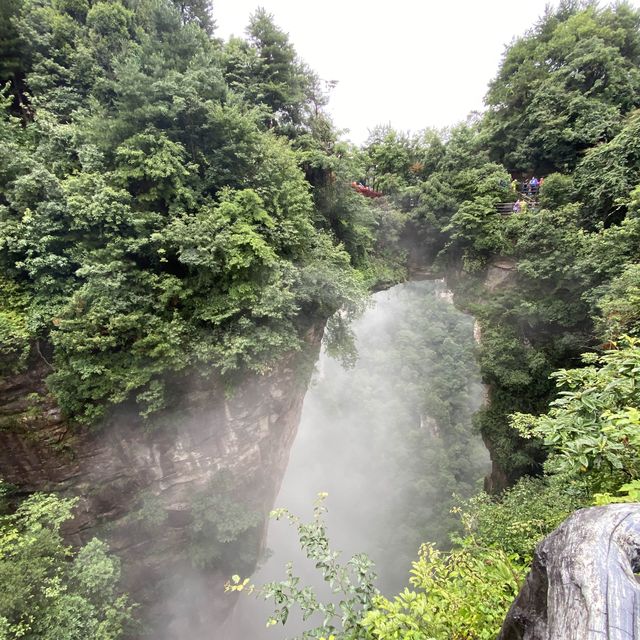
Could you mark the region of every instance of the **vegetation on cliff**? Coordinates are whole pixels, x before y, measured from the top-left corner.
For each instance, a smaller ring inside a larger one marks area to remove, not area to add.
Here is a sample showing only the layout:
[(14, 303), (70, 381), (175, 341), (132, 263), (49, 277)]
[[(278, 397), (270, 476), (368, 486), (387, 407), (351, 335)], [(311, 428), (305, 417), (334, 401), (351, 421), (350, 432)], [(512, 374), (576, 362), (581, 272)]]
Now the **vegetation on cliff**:
[(133, 399), (145, 415), (164, 408), (181, 375), (195, 370), (203, 374), (269, 370), (282, 354), (299, 349), (302, 331), (310, 317), (327, 316), (343, 305), (357, 304), (369, 283), (402, 275), (397, 258), (381, 259), (378, 237), (398, 223), (349, 188), (350, 158), (321, 108), (326, 101), (318, 78), (299, 60), (287, 37), (263, 10), (251, 18), (246, 40), (216, 40), (206, 3), (159, 1), (22, 0), (3, 4), (3, 24), (12, 27), (1, 41), (5, 55), (1, 69), (0, 267), (3, 291), (8, 291), (10, 312), (0, 308), (2, 374), (10, 374), (24, 365), (29, 346), (40, 340), (53, 369), (46, 383), (69, 416), (88, 423), (100, 418), (108, 407)]
[[(541, 19), (538, 25), (509, 48), (487, 98), (487, 113), (445, 132), (430, 131), (411, 138), (389, 131), (375, 135), (365, 152), (374, 179), (389, 186), (412, 226), (429, 245), (437, 265), (448, 272), (459, 304), (471, 311), (481, 323), (482, 343), (479, 358), (485, 382), (491, 386), (491, 405), (477, 417), (478, 426), (491, 445), (495, 462), (511, 482), (524, 473), (540, 473), (544, 454), (534, 441), (522, 439), (509, 425), (509, 413), (542, 413), (556, 392), (550, 374), (558, 368), (579, 364), (579, 355), (625, 333), (636, 334), (638, 319), (634, 279), (637, 274), (640, 167), (634, 151), (640, 93), (634, 89), (640, 63), (640, 13), (625, 3), (599, 10), (593, 3), (564, 3)], [(501, 215), (500, 203), (513, 203), (523, 195), (512, 187), (534, 175), (545, 178), (533, 204), (517, 215)], [(510, 278), (496, 289), (482, 286), (488, 269), (496, 258), (508, 259), (514, 267)], [(557, 123), (550, 111), (539, 111), (544, 103), (548, 110), (559, 109), (568, 120)], [(608, 127), (595, 121), (594, 113), (607, 114)], [(587, 120), (596, 128), (585, 139)], [(520, 143), (504, 143), (512, 134)], [(563, 138), (555, 129), (562, 124)], [(552, 101), (547, 94), (563, 96)]]
[[(215, 25), (206, 0), (12, 0), (0, 3), (0, 383), (10, 385), (12, 377), (38, 364), (48, 370), (46, 384), (68, 423), (97, 424), (115, 406), (131, 402), (143, 416), (151, 416), (181, 398), (185, 378), (224, 376), (229, 385), (247, 372), (266, 373), (284, 356), (301, 348), (308, 326), (333, 314), (339, 308), (356, 308), (370, 286), (396, 281), (405, 275), (404, 260), (394, 241), (404, 219), (396, 210), (378, 206), (350, 189), (350, 180), (360, 172), (357, 157), (339, 139), (323, 109), (327, 99), (321, 81), (298, 57), (286, 34), (261, 9), (250, 19), (246, 38), (225, 42), (215, 37)], [(218, 565), (221, 552), (250, 538), (247, 566), (253, 566), (259, 544), (258, 517), (210, 487), (211, 495), (194, 500), (190, 550), (195, 565)], [(30, 595), (0, 613), (8, 637), (117, 637), (116, 596), (105, 588), (91, 593), (102, 600), (107, 621), (99, 632), (82, 626), (66, 635), (53, 624), (44, 636), (41, 628), (60, 607), (48, 583), (42, 582), (42, 606), (29, 604)], [(71, 561), (63, 576), (55, 558), (70, 562), (71, 552), (59, 545), (59, 525), (69, 514), (72, 504), (62, 501), (65, 517), (52, 522), (52, 544), (46, 549), (23, 548), (24, 559), (4, 552), (14, 535), (10, 529), (1, 530), (2, 560), (18, 577), (26, 562), (51, 563), (42, 579), (60, 580), (59, 597), (82, 597)], [(106, 551), (96, 541), (78, 552), (78, 561)], [(5, 421), (5, 430), (35, 422), (32, 414)], [(9, 581), (2, 581), (2, 601), (8, 603)], [(339, 338), (349, 333), (337, 323), (333, 334)], [(99, 618), (83, 614), (87, 626)], [(23, 592), (34, 577), (26, 573)]]
[[(38, 638), (44, 640), (77, 640), (90, 638), (104, 640), (120, 638), (132, 619), (133, 609), (126, 596), (118, 592), (120, 565), (118, 560), (108, 555), (106, 545), (95, 538), (75, 553), (64, 543), (61, 528), (71, 517), (75, 500), (59, 498), (53, 495), (36, 494), (23, 501), (16, 510), (0, 516), (0, 582), (2, 589), (0, 600), (0, 638), (7, 640), (18, 638)], [(0, 483), (1, 513), (5, 513), (9, 505), (4, 504), (9, 489)]]

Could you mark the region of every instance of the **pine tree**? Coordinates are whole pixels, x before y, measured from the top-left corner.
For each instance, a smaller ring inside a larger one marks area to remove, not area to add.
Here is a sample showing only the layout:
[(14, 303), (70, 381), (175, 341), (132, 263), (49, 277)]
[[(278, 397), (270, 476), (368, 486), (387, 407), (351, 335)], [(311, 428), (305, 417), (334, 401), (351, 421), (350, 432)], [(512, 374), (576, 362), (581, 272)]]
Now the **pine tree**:
[(274, 114), (280, 114), (286, 121), (298, 122), (300, 108), (305, 99), (306, 77), (287, 34), (275, 25), (273, 16), (262, 9), (258, 9), (251, 18), (247, 31), (250, 42), (257, 51), (259, 59), (259, 65), (257, 72), (259, 87), (259, 101), (270, 107)]
[(211, 5), (210, 0), (172, 0), (180, 11), (183, 23), (196, 23), (211, 36), (214, 31), (216, 26), (211, 14)]

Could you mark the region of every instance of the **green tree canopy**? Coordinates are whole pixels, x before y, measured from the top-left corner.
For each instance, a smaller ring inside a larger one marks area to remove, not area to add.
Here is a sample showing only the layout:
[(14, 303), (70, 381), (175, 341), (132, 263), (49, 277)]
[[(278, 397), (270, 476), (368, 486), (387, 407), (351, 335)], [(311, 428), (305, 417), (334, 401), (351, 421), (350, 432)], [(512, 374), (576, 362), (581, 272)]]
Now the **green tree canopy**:
[(640, 59), (640, 12), (625, 3), (601, 9), (593, 2), (574, 2), (566, 1), (554, 10), (550, 10), (528, 34), (517, 40), (508, 48), (496, 78), (492, 83), (486, 99), (489, 110), (487, 120), (493, 155), (513, 170), (549, 173), (554, 170), (570, 170), (574, 168), (584, 150), (598, 143), (610, 140), (619, 132), (625, 115), (639, 105), (640, 72), (638, 66)]

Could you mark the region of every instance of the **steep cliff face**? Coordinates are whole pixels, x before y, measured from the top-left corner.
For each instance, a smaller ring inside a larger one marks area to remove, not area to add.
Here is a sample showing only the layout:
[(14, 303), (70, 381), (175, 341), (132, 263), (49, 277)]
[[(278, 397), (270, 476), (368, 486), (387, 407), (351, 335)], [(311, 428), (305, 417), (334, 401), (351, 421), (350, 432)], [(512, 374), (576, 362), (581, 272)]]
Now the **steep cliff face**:
[[(453, 266), (446, 271), (445, 280), (454, 294), (454, 303), (458, 308), (467, 313), (473, 313), (473, 305), (484, 305), (494, 293), (502, 294), (507, 293), (516, 285), (517, 265), (516, 261), (508, 257), (496, 256), (487, 264), (485, 271), (471, 278), (464, 272), (460, 263)], [(495, 444), (487, 434), (482, 433), (483, 442), (489, 453), (491, 464), (491, 471), (484, 477), (484, 489), (489, 493), (499, 493), (511, 485), (515, 479), (510, 477), (505, 471), (497, 458)], [(485, 381), (483, 385), (484, 390), (483, 409), (489, 408), (493, 402), (494, 390), (493, 386)], [(474, 338), (479, 347), (483, 343), (483, 328), (480, 321), (476, 319), (474, 327)]]
[[(246, 378), (229, 396), (219, 384), (213, 383), (206, 389), (201, 383), (185, 393), (184, 408), (177, 408), (161, 427), (147, 428), (132, 414), (119, 413), (98, 429), (71, 429), (47, 393), (42, 379), (48, 371), (44, 363), (0, 385), (0, 476), (23, 491), (51, 490), (80, 498), (76, 518), (68, 532), (71, 542), (80, 542), (99, 534), (122, 559), (126, 586), (138, 600), (163, 614), (167, 637), (179, 637), (187, 631), (198, 638), (198, 627), (210, 626), (223, 617), (234, 602), (222, 593), (222, 585), (228, 573), (220, 558), (204, 570), (194, 569), (188, 553), (194, 526), (192, 511), (194, 498), (210, 490), (211, 482), (222, 470), (232, 479), (233, 498), (263, 516), (251, 543), (258, 547), (249, 554), (256, 558), (264, 536), (266, 514), (275, 500), (297, 429), (304, 396), (322, 336), (322, 325), (309, 329), (304, 352), (283, 360), (271, 374)], [(210, 606), (199, 608), (198, 617), (194, 613), (198, 597), (207, 597)], [(233, 567), (232, 556), (226, 560)]]

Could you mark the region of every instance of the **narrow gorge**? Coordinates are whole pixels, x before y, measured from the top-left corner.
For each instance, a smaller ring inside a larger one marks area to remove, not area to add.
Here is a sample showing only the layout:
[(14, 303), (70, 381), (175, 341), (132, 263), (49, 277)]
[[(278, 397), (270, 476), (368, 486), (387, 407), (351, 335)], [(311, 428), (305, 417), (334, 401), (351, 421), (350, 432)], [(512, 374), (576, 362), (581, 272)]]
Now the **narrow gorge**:
[[(443, 280), (405, 283), (374, 295), (368, 309), (352, 324), (359, 358), (347, 368), (323, 352), (304, 402), (300, 427), (275, 505), (309, 518), (317, 493), (327, 492), (328, 529), (335, 546), (347, 557), (364, 550), (375, 563), (381, 590), (389, 595), (401, 590), (417, 550), (423, 540), (434, 540), (446, 546), (449, 534), (458, 527), (450, 511), (455, 504), (454, 493), (461, 499), (472, 495), (489, 469), (487, 453), (471, 424), (471, 416), (482, 402), (483, 391), (476, 361), (472, 319), (454, 308)], [(303, 580), (321, 593), (328, 592), (319, 574), (301, 553), (295, 531), (285, 522), (271, 522), (267, 539), (268, 557), (253, 580), (259, 583), (279, 579), (290, 560)], [(272, 638), (279, 632), (265, 629), (270, 607), (244, 595), (221, 636), (232, 640)], [(289, 634), (301, 633), (305, 627), (293, 618), (287, 625)]]

